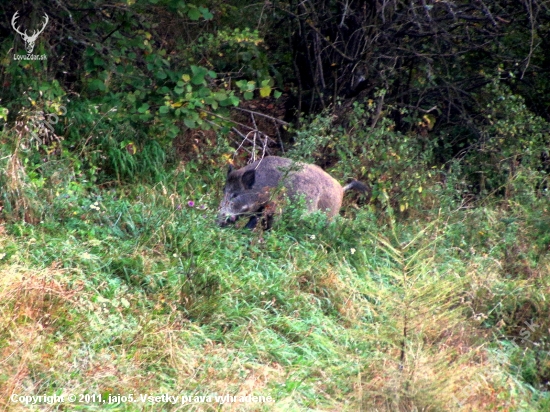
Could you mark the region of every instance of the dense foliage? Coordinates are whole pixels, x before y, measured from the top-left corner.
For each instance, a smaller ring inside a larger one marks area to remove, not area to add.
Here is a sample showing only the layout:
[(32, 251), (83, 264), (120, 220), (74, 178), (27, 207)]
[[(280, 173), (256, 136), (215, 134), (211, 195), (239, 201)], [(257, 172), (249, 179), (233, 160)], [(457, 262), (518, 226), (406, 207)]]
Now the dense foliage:
[[(236, 1), (196, 4), (173, 0), (144, 0), (123, 4), (101, 1), (2, 5), (2, 96), (0, 111), (8, 131), (17, 123), (27, 128), (19, 136), (24, 146), (34, 147), (29, 160), (37, 166), (44, 154), (71, 160), (76, 173), (86, 173), (91, 181), (158, 179), (166, 159), (166, 149), (175, 138), (192, 141), (185, 128), (212, 129), (226, 137), (221, 141), (206, 140), (217, 148), (198, 146), (212, 158), (242, 143), (243, 150), (281, 151), (296, 144), (310, 147), (316, 161), (326, 167), (342, 160), (341, 141), (354, 141), (344, 149), (367, 170), (361, 177), (369, 180), (380, 193), (389, 182), (395, 187), (394, 204), (404, 205), (413, 196), (392, 170), (390, 177), (376, 166), (387, 162), (387, 152), (376, 154), (376, 146), (394, 146), (393, 140), (404, 140), (403, 151), (422, 152), (421, 158), (408, 153), (406, 168), (424, 169), (427, 164), (446, 171), (458, 159), (469, 197), (497, 191), (504, 195), (505, 180), (516, 175), (525, 165), (531, 170), (548, 171), (548, 101), (550, 94), (548, 50), (550, 27), (550, 11), (545, 1), (531, 0), (514, 2), (486, 1), (435, 2), (371, 1), (276, 2), (264, 5)], [(24, 55), (23, 41), (13, 34), (10, 17), (19, 10), (19, 28), (39, 27), (45, 13), (51, 19), (36, 44), (35, 53), (48, 55), (46, 60), (17, 60), (11, 56)], [(281, 134), (282, 116), (300, 125), (306, 114), (331, 118), (327, 126), (339, 129), (323, 137), (308, 129), (309, 144), (295, 133)], [(279, 98), (284, 91), (284, 100), (263, 104), (261, 99)], [(353, 127), (359, 115), (362, 135)], [(235, 112), (245, 109), (246, 121)], [(264, 120), (271, 115), (276, 126)], [(48, 123), (54, 115), (57, 124)]]

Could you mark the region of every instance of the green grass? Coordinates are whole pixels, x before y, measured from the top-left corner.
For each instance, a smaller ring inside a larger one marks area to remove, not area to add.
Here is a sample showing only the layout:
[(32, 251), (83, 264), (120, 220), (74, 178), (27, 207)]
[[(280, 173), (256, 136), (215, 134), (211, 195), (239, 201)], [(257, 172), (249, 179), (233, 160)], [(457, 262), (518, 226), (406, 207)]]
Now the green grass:
[[(100, 394), (106, 400), (109, 394), (232, 395), (271, 395), (274, 404), (239, 404), (235, 410), (313, 410), (376, 411), (505, 410), (539, 411), (549, 407), (548, 388), (550, 365), (548, 334), (550, 308), (547, 298), (550, 292), (546, 206), (543, 201), (509, 201), (505, 207), (490, 204), (476, 209), (441, 212), (436, 218), (419, 215), (402, 221), (391, 220), (386, 212), (347, 209), (346, 216), (328, 224), (321, 214), (302, 218), (297, 210), (278, 220), (270, 233), (214, 226), (218, 194), (208, 189), (207, 182), (224, 179), (221, 172), (202, 181), (185, 169), (155, 185), (89, 191), (75, 181), (35, 191), (41, 202), (32, 224), (13, 218), (2, 223), (0, 239), (0, 396), (5, 410), (41, 409), (10, 403), (9, 395)], [(160, 405), (163, 410), (220, 410), (216, 403), (181, 406)], [(158, 410), (159, 406), (126, 403), (112, 406), (116, 410)], [(73, 405), (70, 410), (99, 410), (105, 407), (97, 403)]]

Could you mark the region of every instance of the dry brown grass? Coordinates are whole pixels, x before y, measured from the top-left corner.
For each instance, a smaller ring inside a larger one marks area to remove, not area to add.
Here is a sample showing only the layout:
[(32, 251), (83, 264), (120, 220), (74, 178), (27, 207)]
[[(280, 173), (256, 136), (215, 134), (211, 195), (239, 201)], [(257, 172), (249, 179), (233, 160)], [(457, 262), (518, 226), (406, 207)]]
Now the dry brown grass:
[[(2, 344), (0, 355), (0, 367), (3, 382), (0, 386), (0, 410), (29, 410), (24, 405), (10, 403), (9, 398), (12, 394), (35, 395), (51, 394), (52, 383), (62, 390), (62, 395), (87, 393), (136, 394), (156, 394), (160, 393), (192, 395), (214, 393), (241, 396), (262, 393), (268, 384), (285, 382), (283, 368), (276, 364), (260, 364), (251, 362), (236, 349), (206, 339), (200, 330), (181, 317), (181, 312), (175, 310), (165, 316), (143, 318), (131, 341), (95, 352), (87, 318), (95, 316), (108, 318), (108, 303), (91, 301), (82, 284), (69, 281), (68, 271), (52, 268), (37, 271), (13, 264), (3, 268), (0, 279), (0, 340)], [(223, 410), (255, 410), (259, 405), (232, 403), (224, 406)], [(216, 410), (214, 403), (193, 405), (197, 411)], [(185, 409), (180, 405), (173, 410)]]

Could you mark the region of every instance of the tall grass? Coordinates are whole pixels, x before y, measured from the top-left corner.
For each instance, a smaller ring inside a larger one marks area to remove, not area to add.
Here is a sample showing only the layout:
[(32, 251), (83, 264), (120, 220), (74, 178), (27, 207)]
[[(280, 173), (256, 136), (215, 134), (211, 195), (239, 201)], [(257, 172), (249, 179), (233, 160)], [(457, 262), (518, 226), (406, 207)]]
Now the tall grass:
[[(544, 203), (511, 203), (506, 209), (491, 205), (479, 209), (442, 212), (437, 217), (413, 222), (389, 218), (387, 212), (355, 211), (355, 219), (338, 218), (330, 224), (322, 215), (301, 216), (298, 211), (278, 220), (271, 232), (219, 229), (214, 223), (218, 195), (208, 188), (212, 181), (223, 180), (222, 171), (202, 178), (184, 167), (157, 184), (99, 190), (68, 183), (35, 189), (49, 200), (36, 223), (13, 220), (0, 225), (0, 347), (2, 351), (0, 395), (3, 410), (28, 410), (7, 400), (12, 393), (29, 395), (97, 393), (103, 396), (133, 393), (195, 395), (220, 394), (273, 396), (274, 404), (225, 405), (229, 410), (338, 410), (351, 411), (540, 410), (548, 405), (547, 385), (550, 368), (548, 353), (548, 260), (543, 237), (548, 223), (539, 219)], [(204, 403), (186, 407), (162, 405), (165, 409), (218, 410), (221, 405)], [(117, 410), (141, 410), (152, 405), (120, 404)], [(534, 325), (527, 342), (521, 329), (525, 320)], [(77, 406), (85, 410), (102, 409), (101, 404)]]

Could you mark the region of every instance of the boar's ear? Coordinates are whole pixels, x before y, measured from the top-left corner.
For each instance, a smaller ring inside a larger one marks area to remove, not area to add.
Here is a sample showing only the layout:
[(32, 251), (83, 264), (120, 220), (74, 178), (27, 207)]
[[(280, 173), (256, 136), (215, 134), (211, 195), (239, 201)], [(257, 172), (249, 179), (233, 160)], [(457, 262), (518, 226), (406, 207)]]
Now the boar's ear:
[(244, 172), (241, 178), (241, 180), (243, 184), (246, 189), (251, 189), (255, 182), (255, 170), (249, 170), (245, 172)]
[(227, 175), (229, 175), (234, 169), (232, 165), (230, 164), (229, 163), (228, 172), (227, 170)]

